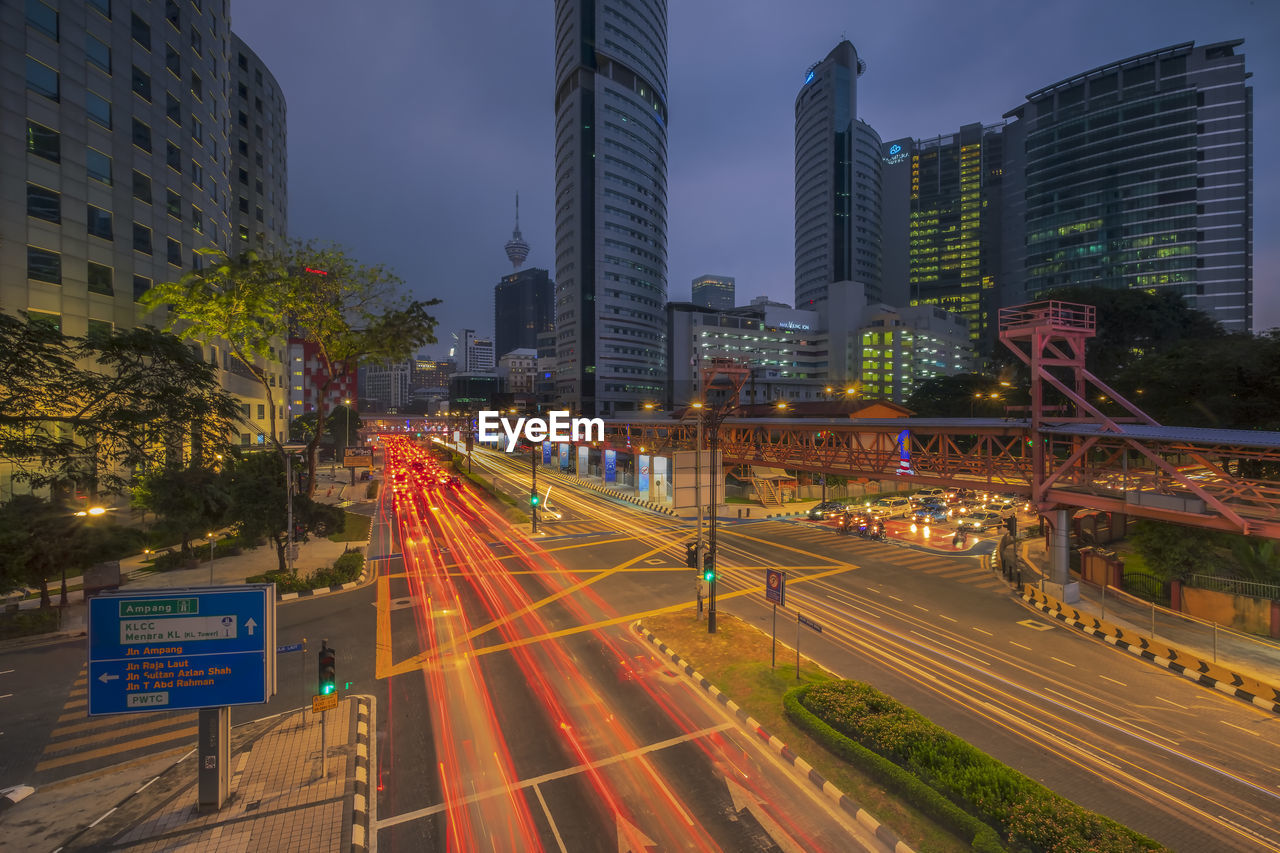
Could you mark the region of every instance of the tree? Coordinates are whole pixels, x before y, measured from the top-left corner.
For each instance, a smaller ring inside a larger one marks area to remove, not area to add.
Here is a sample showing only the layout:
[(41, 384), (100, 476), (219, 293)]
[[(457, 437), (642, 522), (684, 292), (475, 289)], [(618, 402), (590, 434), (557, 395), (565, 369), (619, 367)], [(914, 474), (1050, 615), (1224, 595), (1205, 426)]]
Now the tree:
[(1130, 288), (1118, 289), (1095, 286), (1076, 285), (1056, 289), (1046, 294), (1044, 298), (1092, 305), (1096, 307), (1097, 334), (1086, 346), (1086, 367), (1108, 385), (1124, 369), (1146, 355), (1163, 350), (1182, 341), (1202, 341), (1222, 336), (1223, 328), (1206, 314), (1190, 307), (1178, 294), (1164, 290), (1156, 292)]
[(67, 338), (55, 327), (0, 313), (0, 456), (15, 465), (16, 476), (37, 487), (70, 482), (85, 483), (91, 492), (123, 490), (134, 468), (187, 454), (194, 459), (207, 462), (224, 449), (228, 437), (240, 416), (237, 402), (220, 388), (215, 370), (176, 337), (147, 326), (81, 338)]
[(52, 606), (48, 586), (51, 579), (66, 571), (75, 576), (91, 563), (89, 544), (84, 525), (69, 505), (21, 493), (0, 507), (0, 587), (5, 591), (27, 587), (39, 587), (41, 595), (40, 607)]
[(208, 467), (192, 465), (187, 467), (167, 466), (153, 470), (143, 477), (133, 490), (133, 506), (154, 512), (169, 531), (180, 538), (182, 553), (191, 553), (190, 541), (226, 524), (231, 501), (222, 474)]
[[(288, 496), (286, 490), (284, 468), (279, 454), (270, 452), (255, 452), (242, 455), (234, 453), (226, 467), (225, 486), (230, 497), (229, 522), (235, 526), (237, 534), (248, 541), (267, 537), (275, 545), (280, 571), (287, 568), (285, 552), (288, 542)], [(295, 541), (306, 541), (308, 533), (340, 530), (345, 520), (344, 510), (316, 502), (303, 495), (295, 495), (293, 499), (294, 525), (302, 530), (302, 537), (295, 536)]]
[(977, 374), (959, 374), (928, 379), (918, 385), (905, 404), (917, 417), (934, 418), (959, 418), (1003, 416), (1011, 399), (1025, 405), (1025, 392), (1019, 392), (1003, 385), (995, 378)]
[(224, 340), (230, 355), (261, 384), (272, 409), (272, 440), (283, 458), (275, 426), (274, 387), (265, 365), (286, 339), (296, 338), (315, 345), (320, 373), (314, 434), (310, 437), (306, 454), (308, 495), (314, 491), (317, 449), (331, 413), (327, 396), (333, 385), (355, 371), (359, 362), (383, 363), (403, 360), (423, 345), (434, 342), (435, 319), (425, 311), (440, 300), (411, 301), (401, 293), (403, 282), (383, 266), (364, 266), (350, 258), (340, 246), (299, 242), (278, 254), (264, 257), (248, 252), (235, 259), (212, 253), (215, 262), (205, 270), (191, 272), (177, 282), (156, 285), (143, 299), (148, 307), (168, 306), (170, 326), (187, 338)]

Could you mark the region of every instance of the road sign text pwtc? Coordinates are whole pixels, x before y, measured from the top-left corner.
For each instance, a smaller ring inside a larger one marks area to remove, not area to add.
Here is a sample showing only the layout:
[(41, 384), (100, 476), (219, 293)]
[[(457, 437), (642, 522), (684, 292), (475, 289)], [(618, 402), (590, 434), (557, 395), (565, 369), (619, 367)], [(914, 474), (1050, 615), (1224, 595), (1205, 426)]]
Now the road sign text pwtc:
[(275, 612), (274, 585), (260, 584), (192, 590), (118, 593), (98, 596), (89, 600), (89, 634), (88, 713), (92, 715), (163, 709), (187, 709), (267, 702), (275, 688)]
[(778, 569), (766, 569), (766, 575), (765, 596), (767, 601), (773, 604), (785, 607), (785, 572)]

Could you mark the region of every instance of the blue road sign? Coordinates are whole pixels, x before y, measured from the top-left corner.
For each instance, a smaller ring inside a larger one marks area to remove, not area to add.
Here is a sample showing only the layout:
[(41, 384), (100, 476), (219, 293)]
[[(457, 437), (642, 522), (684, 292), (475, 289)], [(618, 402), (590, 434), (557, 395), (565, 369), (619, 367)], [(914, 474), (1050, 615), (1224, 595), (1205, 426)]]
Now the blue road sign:
[(303, 644), (299, 642), (300, 643), (295, 643), (286, 645), (278, 646), (276, 650), (276, 654), (284, 654), (301, 651), (303, 650)]
[(203, 708), (267, 702), (275, 687), (275, 612), (274, 584), (228, 586), (102, 594), (89, 600), (88, 713), (92, 715), (158, 710)]
[(802, 624), (818, 633), (822, 633), (823, 630), (821, 625), (801, 615), (797, 614), (797, 619), (800, 624)]
[(766, 569), (765, 597), (768, 602), (785, 607), (785, 572), (778, 569)]

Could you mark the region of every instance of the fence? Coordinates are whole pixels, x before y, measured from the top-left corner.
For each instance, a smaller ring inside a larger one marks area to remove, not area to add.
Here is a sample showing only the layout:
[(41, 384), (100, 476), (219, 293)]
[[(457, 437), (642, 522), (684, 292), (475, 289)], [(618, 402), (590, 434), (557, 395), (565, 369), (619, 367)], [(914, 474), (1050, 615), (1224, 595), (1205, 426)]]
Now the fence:
[(1280, 585), (1229, 578), (1224, 578), (1208, 575), (1193, 574), (1186, 577), (1186, 585), (1193, 587), (1238, 595), (1249, 596), (1262, 599), (1280, 600)]

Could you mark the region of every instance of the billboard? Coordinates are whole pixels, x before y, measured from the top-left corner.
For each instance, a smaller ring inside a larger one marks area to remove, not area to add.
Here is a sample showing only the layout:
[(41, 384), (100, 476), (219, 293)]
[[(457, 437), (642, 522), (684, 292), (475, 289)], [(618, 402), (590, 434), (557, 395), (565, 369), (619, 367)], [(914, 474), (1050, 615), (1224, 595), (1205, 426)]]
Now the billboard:
[(604, 477), (604, 482), (608, 483), (612, 483), (616, 482), (616, 451), (611, 449), (605, 449), (603, 455)]
[(650, 486), (650, 457), (644, 454), (640, 454), (637, 460), (637, 489), (641, 497), (647, 499)]

